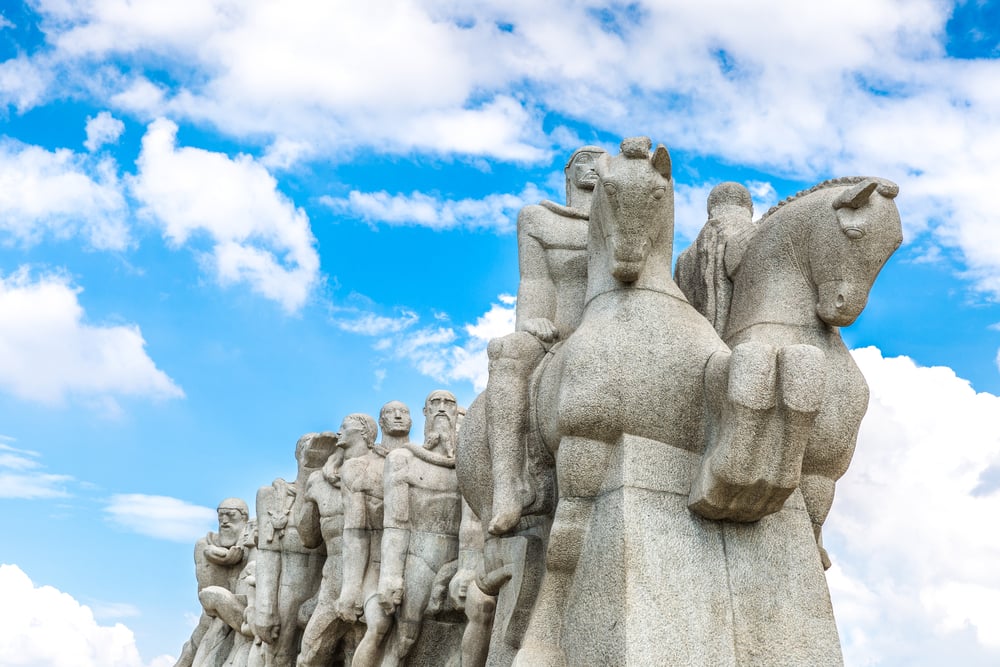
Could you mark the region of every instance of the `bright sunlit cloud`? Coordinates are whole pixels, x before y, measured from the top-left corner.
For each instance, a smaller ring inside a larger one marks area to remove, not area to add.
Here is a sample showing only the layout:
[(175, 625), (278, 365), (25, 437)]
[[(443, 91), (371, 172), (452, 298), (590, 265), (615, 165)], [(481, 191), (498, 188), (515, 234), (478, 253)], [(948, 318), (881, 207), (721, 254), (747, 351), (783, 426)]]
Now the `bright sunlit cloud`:
[(0, 598), (5, 602), (0, 607), (0, 664), (11, 666), (38, 667), (168, 667), (175, 660), (168, 656), (160, 656), (148, 663), (143, 661), (136, 646), (134, 633), (120, 622), (110, 626), (99, 625), (89, 607), (82, 605), (71, 596), (50, 586), (36, 586), (17, 565), (0, 564)]
[(113, 522), (133, 532), (151, 537), (173, 541), (193, 543), (214, 527), (217, 520), (216, 511), (210, 508), (189, 503), (173, 497), (132, 493), (134, 494), (115, 494), (110, 500), (105, 511)]
[[(884, 358), (876, 347), (853, 351), (871, 387), (871, 399), (851, 468), (837, 486), (837, 496), (825, 530), (836, 567), (829, 576), (848, 664), (879, 664), (879, 659), (891, 656), (908, 664), (936, 665), (944, 657), (932, 647), (939, 642), (956, 642), (949, 650), (957, 650), (959, 634), (971, 629), (974, 640), (996, 660), (1000, 657), (1000, 628), (995, 611), (1000, 602), (1000, 575), (993, 566), (1000, 558), (1000, 534), (988, 528), (1000, 511), (1000, 397), (975, 391), (947, 367), (922, 368), (906, 357)], [(956, 657), (957, 663), (972, 664), (969, 658)]]
[(115, 397), (138, 396), (161, 399), (183, 397), (184, 393), (176, 383), (156, 366), (145, 350), (146, 342), (136, 325), (94, 325), (86, 322), (84, 310), (78, 299), (81, 289), (72, 285), (63, 275), (44, 274), (34, 278), (25, 266), (14, 273), (0, 277), (0, 389), (22, 399), (56, 404), (69, 396), (105, 399), (105, 406), (113, 408)]

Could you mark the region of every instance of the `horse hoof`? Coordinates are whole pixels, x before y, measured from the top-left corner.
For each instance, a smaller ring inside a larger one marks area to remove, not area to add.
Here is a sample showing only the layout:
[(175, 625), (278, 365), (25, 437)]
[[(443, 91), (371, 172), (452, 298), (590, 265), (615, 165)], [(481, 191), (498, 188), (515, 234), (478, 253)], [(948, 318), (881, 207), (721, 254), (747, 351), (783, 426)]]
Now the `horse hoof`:
[(518, 652), (512, 664), (512, 667), (567, 667), (566, 657), (559, 647), (536, 644), (523, 646)]

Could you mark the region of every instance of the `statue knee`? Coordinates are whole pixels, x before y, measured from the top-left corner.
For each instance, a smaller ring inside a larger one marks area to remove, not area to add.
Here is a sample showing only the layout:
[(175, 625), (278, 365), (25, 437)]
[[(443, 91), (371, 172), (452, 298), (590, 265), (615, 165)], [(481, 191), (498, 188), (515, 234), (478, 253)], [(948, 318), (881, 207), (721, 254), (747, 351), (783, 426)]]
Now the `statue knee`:
[(399, 621), (397, 631), (397, 654), (401, 656), (407, 656), (419, 637), (420, 629), (420, 625), (412, 622)]
[(534, 336), (524, 331), (518, 331), (491, 340), (488, 345), (487, 352), (491, 365), (496, 363), (507, 365), (519, 366), (518, 362), (534, 365), (535, 361), (544, 354), (545, 349), (540, 341)]

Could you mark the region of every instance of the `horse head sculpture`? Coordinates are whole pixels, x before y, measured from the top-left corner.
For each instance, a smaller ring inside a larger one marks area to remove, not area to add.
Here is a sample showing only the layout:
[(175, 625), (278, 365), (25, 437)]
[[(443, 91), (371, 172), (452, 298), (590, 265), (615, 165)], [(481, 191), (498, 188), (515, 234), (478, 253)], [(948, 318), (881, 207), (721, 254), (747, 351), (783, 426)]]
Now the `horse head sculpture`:
[[(657, 263), (657, 273), (661, 272), (664, 247), (668, 275), (673, 232), (673, 187), (670, 156), (666, 148), (660, 144), (650, 155), (651, 141), (646, 136), (622, 140), (620, 154), (616, 156), (602, 155), (595, 166), (599, 177), (591, 208), (591, 233), (590, 252), (599, 254), (606, 263), (607, 271), (591, 271), (588, 300), (596, 294), (634, 284), (647, 274), (647, 265), (651, 260)], [(607, 282), (608, 275), (615, 282)]]
[(898, 186), (890, 181), (870, 178), (861, 181), (839, 194), (831, 203), (839, 224), (822, 227), (818, 226), (813, 230), (814, 242), (810, 244), (808, 260), (817, 291), (816, 314), (826, 323), (833, 326), (846, 326), (852, 324), (866, 305), (870, 289), (881, 268), (903, 241), (899, 213), (893, 200), (898, 193)]

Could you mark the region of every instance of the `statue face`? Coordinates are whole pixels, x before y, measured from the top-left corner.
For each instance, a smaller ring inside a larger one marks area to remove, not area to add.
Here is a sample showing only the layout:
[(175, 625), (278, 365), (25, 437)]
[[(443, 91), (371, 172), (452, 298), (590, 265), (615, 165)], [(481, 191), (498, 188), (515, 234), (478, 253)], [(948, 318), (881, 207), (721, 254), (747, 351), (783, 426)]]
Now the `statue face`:
[(338, 435), (338, 447), (349, 452), (354, 452), (367, 450), (367, 444), (365, 441), (363, 429), (354, 419), (345, 419), (342, 423)]
[(577, 188), (584, 190), (593, 190), (598, 182), (598, 176), (595, 166), (597, 155), (589, 152), (581, 152), (574, 159), (570, 167), (569, 176), (573, 185)]
[(217, 511), (219, 526), (219, 542), (221, 546), (228, 547), (235, 546), (242, 538), (246, 525), (246, 520), (242, 512), (238, 509), (221, 507)]
[(429, 437), (431, 433), (452, 432), (452, 438), (457, 426), (458, 408), (457, 401), (452, 393), (444, 390), (436, 390), (427, 397), (423, 412), (425, 416), (425, 445), (435, 440)]
[(399, 401), (392, 401), (383, 406), (381, 411), (379, 420), (383, 433), (397, 437), (408, 436), (411, 430), (412, 422), (409, 409), (406, 405)]

